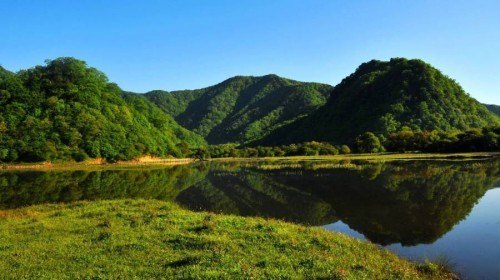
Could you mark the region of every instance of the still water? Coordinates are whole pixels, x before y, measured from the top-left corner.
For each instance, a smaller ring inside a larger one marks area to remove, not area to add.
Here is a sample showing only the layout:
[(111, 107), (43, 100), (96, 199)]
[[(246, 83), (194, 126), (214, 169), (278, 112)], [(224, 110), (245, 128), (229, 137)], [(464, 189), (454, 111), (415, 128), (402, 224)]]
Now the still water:
[(10, 171), (0, 172), (0, 208), (14, 208), (41, 203), (122, 198), (148, 198), (173, 201), (193, 210), (202, 210), (246, 216), (270, 217), (313, 226), (322, 226), (376, 243), (405, 257), (417, 260), (427, 259), (444, 261), (451, 265), (467, 279), (500, 279), (500, 159), (467, 161), (408, 161), (383, 163), (314, 161), (203, 163), (170, 167), (131, 168), (115, 170), (55, 171)]

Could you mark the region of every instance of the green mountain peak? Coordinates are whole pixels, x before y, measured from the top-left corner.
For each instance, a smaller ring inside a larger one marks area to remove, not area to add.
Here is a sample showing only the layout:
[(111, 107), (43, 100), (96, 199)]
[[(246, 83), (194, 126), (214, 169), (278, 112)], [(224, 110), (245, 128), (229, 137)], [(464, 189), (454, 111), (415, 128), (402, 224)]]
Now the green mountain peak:
[(372, 60), (359, 66), (356, 71), (341, 81), (332, 91), (326, 104), (307, 117), (280, 130), (275, 131), (260, 143), (290, 143), (314, 140), (341, 143), (352, 143), (357, 136), (367, 131), (371, 131), (383, 137), (404, 127), (408, 127), (414, 130), (439, 130), (443, 131), (464, 130), (497, 124), (499, 120), (484, 106), (467, 94), (458, 83), (443, 74), (437, 69), (421, 60), (416, 59), (394, 58), (389, 61)]
[(276, 75), (272, 74), (263, 76), (236, 76), (228, 79), (216, 85), (202, 89), (167, 92), (152, 92), (146, 93), (146, 97), (165, 111), (173, 116), (182, 125), (205, 137), (209, 143), (217, 144), (231, 142), (244, 143), (256, 140), (261, 138), (277, 128), (292, 122), (306, 115), (324, 104), (332, 87), (324, 84), (300, 82), (283, 78)]

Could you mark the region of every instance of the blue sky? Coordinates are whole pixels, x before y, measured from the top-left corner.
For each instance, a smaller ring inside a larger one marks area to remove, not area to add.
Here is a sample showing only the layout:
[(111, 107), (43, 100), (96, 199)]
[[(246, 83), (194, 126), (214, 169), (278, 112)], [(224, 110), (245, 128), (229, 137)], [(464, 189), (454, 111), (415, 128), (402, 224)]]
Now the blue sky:
[(117, 83), (125, 90), (143, 92), (155, 89), (173, 90), (198, 88), (214, 84), (235, 75), (261, 75), (271, 73), (298, 80), (323, 82), (335, 85), (344, 77), (353, 72), (360, 63), (373, 59), (387, 60), (392, 57), (420, 58), (432, 64), (460, 83), (470, 95), (482, 102), (500, 104), (500, 1), (446, 1), (442, 0), (426, 1), (388, 1), (241, 0), (115, 1), (2, 0), (0, 8), (0, 65), (14, 71), (42, 64), (44, 60), (64, 56), (72, 56), (86, 61), (107, 74), (110, 80)]

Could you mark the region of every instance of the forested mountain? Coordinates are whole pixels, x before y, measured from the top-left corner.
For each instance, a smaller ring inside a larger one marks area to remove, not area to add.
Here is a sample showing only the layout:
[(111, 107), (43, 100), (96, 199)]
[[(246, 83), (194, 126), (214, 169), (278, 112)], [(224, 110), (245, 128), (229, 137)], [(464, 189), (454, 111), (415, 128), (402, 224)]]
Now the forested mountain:
[(498, 116), (500, 116), (500, 105), (486, 104), (484, 104), (488, 109), (490, 111)]
[(169, 92), (157, 91), (146, 93), (146, 97), (165, 111), (173, 116), (183, 126), (203, 136), (210, 144), (218, 144), (231, 142), (240, 143), (246, 143), (260, 139), (276, 129), (299, 119), (305, 116), (325, 103), (332, 87), (324, 84), (299, 82), (279, 77), (274, 74), (260, 77), (237, 76), (229, 79), (217, 85), (201, 89)]
[[(216, 85), (202, 89), (167, 92), (154, 90), (143, 95), (124, 92), (115, 84), (109, 82), (104, 74), (75, 58), (57, 58), (44, 65), (13, 73), (0, 67), (0, 162), (103, 158), (111, 161), (131, 159), (143, 155), (166, 156), (199, 156), (208, 149), (197, 149), (208, 144), (236, 143), (248, 146), (257, 145), (275, 146), (283, 144), (317, 141), (352, 145), (359, 152), (372, 152), (383, 151), (385, 147), (396, 151), (417, 150), (450, 151), (495, 150), (498, 145), (499, 129), (498, 106), (488, 105), (491, 113), (486, 107), (467, 95), (457, 83), (421, 60), (393, 59), (387, 62), (374, 60), (363, 64), (352, 74), (335, 87), (323, 84), (299, 82), (272, 75), (259, 77), (237, 76)], [(349, 147), (311, 142), (300, 145), (284, 146), (280, 149), (249, 149), (236, 151), (233, 144), (207, 151), (229, 150), (218, 154), (265, 155), (327, 153), (350, 151)], [(465, 131), (461, 134), (438, 134), (439, 132)], [(431, 130), (442, 131), (434, 133), (426, 133)]]
[(8, 71), (0, 67), (0, 161), (35, 161), (65, 159), (83, 160), (89, 157), (94, 158), (101, 157), (111, 161), (129, 159), (146, 154), (161, 156), (183, 156), (182, 150), (184, 146), (195, 147), (206, 144), (202, 138), (177, 124), (173, 118), (143, 98), (127, 96), (125, 101), (122, 95), (122, 91), (116, 84), (110, 83), (104, 74), (93, 68), (88, 67), (85, 62), (71, 58), (59, 58), (48, 62), (45, 66), (40, 66), (14, 73)]
[(344, 79), (333, 90), (326, 104), (307, 117), (287, 126), (280, 128), (259, 143), (268, 144), (294, 143), (313, 140), (318, 141), (327, 141), (339, 143), (353, 143), (355, 138), (364, 132), (371, 131), (383, 138), (393, 132), (408, 128), (414, 131), (429, 130), (450, 131), (484, 127), (488, 125), (498, 125), (499, 119), (484, 106), (464, 92), (460, 85), (430, 65), (420, 60), (410, 60), (402, 58), (396, 58), (389, 61), (382, 61), (374, 60), (360, 65), (354, 73)]

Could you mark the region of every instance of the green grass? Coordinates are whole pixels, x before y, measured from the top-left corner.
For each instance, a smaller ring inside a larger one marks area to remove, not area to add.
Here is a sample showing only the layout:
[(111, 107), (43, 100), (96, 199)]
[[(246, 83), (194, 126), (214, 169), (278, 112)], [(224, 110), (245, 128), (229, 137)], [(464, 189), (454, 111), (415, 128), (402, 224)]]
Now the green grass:
[(34, 206), (13, 210), (0, 211), (0, 275), (5, 278), (19, 279), (78, 278), (194, 278), (198, 279), (243, 278), (291, 278), (366, 279), (446, 279), (452, 276), (440, 266), (432, 263), (418, 264), (404, 260), (372, 244), (318, 228), (306, 227), (273, 220), (204, 213), (197, 213), (182, 209), (173, 203), (150, 200), (115, 200), (111, 201), (83, 202)]

